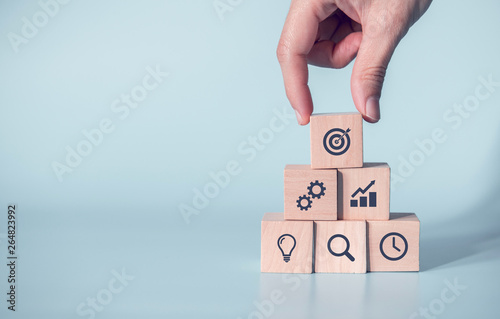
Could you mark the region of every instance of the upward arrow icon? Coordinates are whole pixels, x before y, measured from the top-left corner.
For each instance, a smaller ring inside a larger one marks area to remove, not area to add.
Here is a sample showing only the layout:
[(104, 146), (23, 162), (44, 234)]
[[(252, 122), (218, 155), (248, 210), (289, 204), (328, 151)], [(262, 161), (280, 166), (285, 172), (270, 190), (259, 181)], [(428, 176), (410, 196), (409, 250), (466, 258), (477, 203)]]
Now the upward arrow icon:
[(365, 189), (363, 189), (360, 187), (350, 196), (354, 198), (360, 191), (363, 194), (365, 194), (368, 189), (375, 184), (375, 180), (372, 180), (367, 186)]

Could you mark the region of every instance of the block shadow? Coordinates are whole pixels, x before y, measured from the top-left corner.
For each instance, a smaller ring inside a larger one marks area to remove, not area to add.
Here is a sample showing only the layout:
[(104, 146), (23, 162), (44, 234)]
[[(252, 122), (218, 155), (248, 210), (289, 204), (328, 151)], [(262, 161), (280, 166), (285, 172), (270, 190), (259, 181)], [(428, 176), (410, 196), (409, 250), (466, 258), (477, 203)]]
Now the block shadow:
[[(500, 206), (500, 200), (496, 195), (492, 195), (488, 200), (484, 200), (483, 204), (465, 214), (447, 222), (435, 225), (426, 230), (424, 234), (431, 234), (431, 236), (420, 238), (420, 267), (421, 271), (425, 271), (451, 264), (458, 265), (469, 263), (468, 257), (482, 253), (488, 248), (488, 243), (493, 242), (500, 242), (500, 220), (499, 216)], [(500, 246), (496, 245), (495, 248), (500, 250)], [(476, 257), (473, 262), (479, 262)], [(500, 186), (499, 188), (496, 193), (500, 192)]]

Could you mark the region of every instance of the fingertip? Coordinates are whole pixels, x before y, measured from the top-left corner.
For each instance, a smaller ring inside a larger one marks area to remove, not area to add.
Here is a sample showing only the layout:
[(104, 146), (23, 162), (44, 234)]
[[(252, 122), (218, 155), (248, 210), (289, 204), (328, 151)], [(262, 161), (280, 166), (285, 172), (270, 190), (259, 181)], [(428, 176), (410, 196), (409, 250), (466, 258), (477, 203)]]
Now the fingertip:
[(299, 111), (295, 110), (295, 112), (298, 124), (303, 125), (302, 123), (303, 121), (301, 114), (300, 115)]
[(313, 103), (311, 93), (307, 85), (292, 86), (289, 86), (289, 89), (287, 91), (287, 96), (290, 103), (295, 112), (297, 118), (297, 122), (301, 125), (307, 125), (310, 120), (310, 116), (313, 110)]
[(379, 122), (380, 118), (380, 111), (379, 98), (375, 97), (371, 97), (366, 100), (366, 103), (363, 103), (363, 98), (353, 94), (353, 98), (355, 103), (356, 108), (362, 116), (365, 121), (373, 124)]
[(362, 115), (363, 119), (367, 122), (373, 124), (380, 122), (378, 121), (380, 120), (375, 120), (370, 118), (365, 115)]
[(306, 116), (301, 114), (298, 110), (295, 110), (296, 115), (297, 119), (299, 125), (303, 126), (308, 124), (310, 120), (310, 116)]
[(371, 123), (375, 123), (379, 121), (380, 119), (380, 111), (379, 98), (374, 96), (372, 96), (367, 99), (365, 108), (365, 112), (364, 114), (366, 118), (364, 119)]

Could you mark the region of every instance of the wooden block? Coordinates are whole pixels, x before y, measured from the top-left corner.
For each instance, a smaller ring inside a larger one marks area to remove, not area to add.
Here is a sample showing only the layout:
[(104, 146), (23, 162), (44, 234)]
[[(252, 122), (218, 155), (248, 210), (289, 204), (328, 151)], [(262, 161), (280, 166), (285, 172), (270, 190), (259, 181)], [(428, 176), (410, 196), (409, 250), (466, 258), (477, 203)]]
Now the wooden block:
[(412, 213), (391, 213), (389, 221), (367, 221), (368, 227), (368, 236), (369, 250), (368, 254), (369, 262), (368, 267), (369, 271), (419, 271), (419, 242), (420, 222), (416, 215)]
[(318, 170), (314, 170), (308, 165), (286, 165), (284, 173), (284, 196), (285, 220), (337, 220), (337, 170), (333, 169)]
[(363, 167), (363, 133), (362, 118), (361, 113), (355, 113), (315, 114), (311, 116), (310, 121), (311, 155), (311, 165), (312, 169), (331, 168)]
[(366, 237), (366, 221), (316, 221), (315, 226), (316, 239), (315, 242), (315, 272), (332, 273), (366, 273), (367, 269), (367, 259), (366, 248), (367, 244)]
[(261, 224), (261, 272), (289, 273), (312, 273), (313, 231), (313, 221), (285, 221), (283, 213), (266, 213), (263, 218)]
[(343, 220), (388, 220), (390, 209), (390, 166), (386, 163), (365, 163), (362, 168), (338, 169), (338, 219)]

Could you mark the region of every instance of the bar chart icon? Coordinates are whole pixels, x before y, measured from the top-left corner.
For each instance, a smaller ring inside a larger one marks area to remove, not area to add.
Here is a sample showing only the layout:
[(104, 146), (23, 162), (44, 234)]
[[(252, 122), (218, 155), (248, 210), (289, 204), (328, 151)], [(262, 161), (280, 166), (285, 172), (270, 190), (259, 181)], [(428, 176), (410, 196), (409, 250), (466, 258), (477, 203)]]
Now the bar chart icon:
[[(375, 180), (372, 180), (363, 190), (360, 186), (351, 196), (350, 205), (350, 207), (376, 207), (377, 203), (377, 193), (375, 192), (368, 192), (368, 197), (364, 194), (375, 184)], [(360, 193), (366, 196), (359, 196), (359, 200), (354, 198)]]

